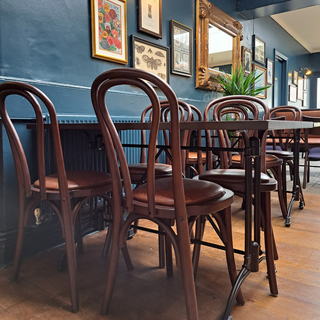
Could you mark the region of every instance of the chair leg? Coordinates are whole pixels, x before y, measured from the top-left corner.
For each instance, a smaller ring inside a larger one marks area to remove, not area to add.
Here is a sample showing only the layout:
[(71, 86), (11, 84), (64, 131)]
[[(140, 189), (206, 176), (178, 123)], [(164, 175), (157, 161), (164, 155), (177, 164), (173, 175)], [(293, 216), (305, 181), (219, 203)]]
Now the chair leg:
[[(232, 286), (235, 282), (237, 277), (237, 273), (234, 256), (233, 247), (232, 231), (231, 214), (231, 206), (217, 213), (212, 215), (220, 217), (216, 220), (219, 226), (224, 244), (225, 245), (226, 257), (230, 279)], [(238, 292), (236, 300), (238, 305), (244, 305), (245, 301), (240, 287)], [(220, 221), (222, 221), (222, 226)]]
[(159, 268), (161, 269), (165, 268), (165, 236), (161, 234), (159, 234), (163, 232), (163, 231), (159, 226), (158, 229), (159, 233), (158, 238), (158, 244), (159, 262)]
[(84, 252), (83, 240), (82, 233), (82, 227), (81, 216), (81, 212), (78, 212), (76, 219), (75, 226), (75, 233), (76, 237), (77, 249), (78, 253), (81, 254)]
[(284, 196), (283, 189), (286, 185), (285, 186), (282, 184), (282, 180), (283, 178), (281, 172), (281, 166), (279, 166), (275, 168), (271, 168), (271, 170), (275, 177), (278, 183), (278, 197), (281, 210), (283, 217), (286, 218), (287, 214), (287, 209), (285, 203), (286, 195), (284, 199)]
[[(204, 216), (199, 216), (196, 222), (195, 240), (202, 240), (203, 238), (204, 230), (206, 221), (206, 217)], [(201, 245), (197, 243), (195, 243), (193, 249), (193, 254), (192, 261), (193, 265), (194, 279), (196, 279), (196, 275), (197, 273), (200, 255)]]
[(272, 226), (271, 217), (271, 192), (265, 192), (261, 194), (261, 203), (264, 213), (264, 227), (265, 245), (266, 259), (268, 274), (269, 286), (271, 295), (276, 296), (278, 295), (278, 290), (276, 278), (276, 273), (274, 259), (274, 254), (273, 249), (275, 245), (274, 243)]
[(176, 220), (177, 230), (177, 235), (180, 258), (180, 262), (185, 296), (187, 312), (187, 320), (198, 320), (198, 310), (196, 296), (194, 279), (193, 274), (193, 270), (191, 257), (190, 244), (190, 240), (188, 228), (188, 221), (184, 221)]

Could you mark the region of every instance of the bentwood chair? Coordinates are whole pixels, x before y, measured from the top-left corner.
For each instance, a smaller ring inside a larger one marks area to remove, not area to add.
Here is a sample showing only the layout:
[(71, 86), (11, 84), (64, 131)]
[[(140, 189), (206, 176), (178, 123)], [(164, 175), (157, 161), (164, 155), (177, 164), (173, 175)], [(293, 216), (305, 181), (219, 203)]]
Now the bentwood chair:
[[(188, 320), (198, 320), (198, 314), (192, 266), (190, 246), (189, 225), (199, 216), (211, 213), (218, 219), (223, 235), (230, 278), (232, 283), (236, 280), (236, 271), (232, 245), (231, 218), (230, 206), (233, 201), (233, 193), (213, 183), (183, 178), (181, 172), (181, 162), (178, 101), (172, 89), (160, 78), (142, 70), (127, 68), (120, 68), (105, 72), (96, 78), (92, 85), (91, 95), (93, 106), (97, 116), (106, 148), (112, 183), (114, 208), (113, 213), (113, 225), (110, 255), (107, 272), (107, 284), (101, 313), (107, 313), (115, 283), (120, 248), (125, 245), (127, 232), (132, 222), (138, 219), (145, 219), (153, 221), (162, 228), (170, 239), (175, 250), (177, 259), (181, 268), (186, 302)], [(147, 162), (147, 178), (145, 183), (132, 190), (130, 176), (123, 149), (116, 130), (106, 106), (106, 99), (109, 105), (113, 103), (108, 94), (108, 90), (119, 85), (130, 85), (141, 89), (149, 98), (152, 105), (152, 119), (148, 149)], [(161, 179), (155, 179), (155, 167), (154, 162), (160, 117), (160, 104), (157, 94), (152, 85), (156, 86), (165, 95), (170, 107), (171, 131), (172, 176)], [(176, 225), (176, 232), (166, 223), (167, 219), (174, 220)], [(238, 293), (238, 303), (244, 304), (242, 293)], [(122, 219), (124, 210), (127, 214), (126, 221)]]
[[(266, 258), (270, 291), (272, 295), (277, 295), (278, 293), (275, 271), (274, 259), (278, 259), (271, 222), (271, 191), (276, 190), (277, 185), (277, 181), (271, 178), (262, 171), (261, 176), (261, 183), (260, 187), (261, 197), (261, 221), (264, 231)], [(247, 96), (229, 96), (216, 99), (208, 104), (204, 111), (204, 120), (209, 122), (211, 111), (213, 121), (221, 121), (226, 110), (230, 114), (234, 113), (238, 115), (241, 114), (240, 118), (244, 120), (249, 119), (251, 113), (252, 119), (258, 119), (259, 110), (256, 104), (263, 105), (263, 102), (258, 98)], [(219, 184), (225, 188), (232, 190), (235, 194), (243, 198), (245, 197), (245, 170), (241, 169), (230, 169), (229, 167), (233, 157), (227, 152), (220, 152), (220, 169), (209, 169), (198, 176), (200, 180), (210, 181)], [(217, 130), (219, 147), (224, 148), (230, 148), (230, 139), (227, 130)], [(264, 150), (262, 150), (261, 163), (262, 170), (264, 169), (265, 157)], [(210, 132), (206, 133), (208, 146), (211, 146), (211, 141)], [(256, 134), (254, 130), (249, 130), (248, 135), (249, 137)], [(241, 147), (241, 139), (238, 146)], [(262, 141), (262, 146), (264, 145), (264, 141)], [(210, 164), (206, 165), (210, 168)], [(266, 140), (264, 135), (263, 140)]]
[[(293, 146), (293, 130), (280, 130), (274, 131), (269, 134), (270, 138), (272, 138), (272, 146), (267, 146), (266, 155), (274, 155), (283, 161), (282, 166), (281, 172), (282, 180), (282, 191), (285, 207), (285, 211), (282, 211), (283, 217), (286, 218), (287, 216), (288, 205), (287, 198), (287, 189), (286, 166), (288, 163), (291, 173), (293, 170), (293, 161), (294, 157), (291, 149)], [(270, 109), (271, 118), (280, 121), (290, 120), (293, 121), (302, 121), (302, 113), (300, 109), (296, 107), (292, 106), (281, 106)], [(304, 199), (301, 186), (300, 179), (298, 176), (299, 189), (300, 193), (299, 197), (300, 199), (300, 208), (304, 208)]]
[[(102, 172), (88, 171), (65, 171), (58, 124), (54, 107), (51, 101), (38, 89), (30, 85), (16, 82), (0, 83), (0, 115), (8, 136), (12, 151), (17, 176), (19, 199), (18, 231), (15, 255), (14, 259), (12, 280), (16, 282), (20, 269), (25, 228), (29, 216), (41, 201), (50, 205), (58, 216), (62, 227), (62, 231), (65, 241), (70, 284), (72, 312), (77, 312), (79, 308), (76, 278), (77, 270), (74, 237), (74, 225), (76, 220), (80, 215), (80, 210), (85, 201), (90, 197), (100, 196), (109, 201), (106, 192), (112, 191), (110, 175)], [(36, 122), (37, 153), (34, 160), (38, 166), (38, 180), (32, 184), (26, 157), (18, 135), (7, 112), (7, 105), (13, 102), (6, 100), (7, 96), (17, 95), (22, 97), (30, 103), (34, 110)], [(38, 100), (40, 100), (49, 113), (50, 119), (50, 127), (54, 152), (54, 159), (57, 173), (46, 176), (45, 160), (44, 131), (43, 115)], [(70, 200), (75, 201), (75, 206), (71, 209)]]

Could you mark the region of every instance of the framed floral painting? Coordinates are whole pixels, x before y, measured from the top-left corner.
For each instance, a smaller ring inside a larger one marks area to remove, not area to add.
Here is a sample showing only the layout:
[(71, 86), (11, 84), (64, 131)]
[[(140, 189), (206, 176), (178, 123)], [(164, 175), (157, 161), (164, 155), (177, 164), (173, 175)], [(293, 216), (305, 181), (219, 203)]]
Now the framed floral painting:
[(124, 64), (127, 64), (127, 7), (126, 0), (91, 0), (92, 30), (92, 54), (94, 57)]

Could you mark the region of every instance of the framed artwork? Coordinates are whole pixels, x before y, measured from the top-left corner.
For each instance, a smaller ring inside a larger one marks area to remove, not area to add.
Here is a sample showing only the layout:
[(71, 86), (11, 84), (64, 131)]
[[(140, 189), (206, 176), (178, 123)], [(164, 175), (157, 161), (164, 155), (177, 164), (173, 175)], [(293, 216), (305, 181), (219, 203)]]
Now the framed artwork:
[(292, 102), (297, 102), (297, 87), (294, 85), (289, 85), (289, 101)]
[(193, 51), (193, 40), (192, 29), (177, 22), (173, 20), (170, 21), (171, 41), (171, 71), (172, 73), (190, 77), (192, 76), (193, 63), (193, 59), (192, 55)]
[(92, 57), (103, 59), (123, 64), (127, 64), (127, 7), (126, 0), (91, 0), (92, 30)]
[(267, 84), (269, 85), (273, 85), (274, 71), (274, 62), (271, 60), (267, 58), (266, 60), (267, 72)]
[(298, 72), (294, 70), (293, 69), (292, 78), (292, 83), (296, 85), (298, 85)]
[(307, 77), (305, 74), (303, 77), (303, 90), (306, 91), (307, 89)]
[[(257, 88), (265, 87), (267, 82), (267, 69), (257, 64), (253, 64), (253, 70), (257, 71), (256, 72), (256, 76), (258, 76), (261, 74), (262, 74), (259, 78), (257, 82), (255, 82), (254, 87)], [(267, 97), (267, 89), (264, 89), (261, 94), (257, 95), (258, 98), (266, 99)]]
[(138, 17), (139, 15), (138, 22), (139, 22), (138, 29), (140, 31), (150, 34), (159, 38), (162, 38), (162, 0), (139, 0), (138, 5)]
[(244, 46), (242, 46), (241, 49), (241, 54), (242, 66), (244, 74), (245, 75), (251, 74), (252, 72), (252, 50)]
[(298, 78), (297, 94), (297, 99), (299, 100), (303, 100), (303, 78), (299, 77)]
[(152, 73), (162, 78), (165, 82), (169, 83), (169, 48), (167, 47), (156, 44), (143, 39), (133, 35), (131, 36), (132, 44), (132, 67)]
[(306, 107), (307, 105), (307, 92), (303, 92), (303, 97), (302, 106)]
[(253, 60), (263, 65), (265, 64), (265, 59), (266, 45), (264, 41), (255, 35), (253, 35), (253, 42), (252, 40), (253, 46)]

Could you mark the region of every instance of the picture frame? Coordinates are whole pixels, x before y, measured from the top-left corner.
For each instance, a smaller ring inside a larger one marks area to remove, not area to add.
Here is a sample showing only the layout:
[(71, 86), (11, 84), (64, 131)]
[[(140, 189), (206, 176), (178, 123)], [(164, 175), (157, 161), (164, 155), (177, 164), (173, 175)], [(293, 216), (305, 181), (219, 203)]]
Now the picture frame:
[(298, 85), (298, 72), (294, 70), (293, 69), (292, 78), (292, 83), (296, 85)]
[[(254, 85), (255, 88), (259, 88), (267, 86), (267, 69), (264, 67), (257, 64), (253, 64), (253, 70), (257, 71), (256, 72), (256, 76), (262, 75)], [(264, 89), (261, 94), (257, 95), (258, 98), (265, 99), (267, 98), (267, 89)]]
[(255, 35), (254, 34), (252, 39), (253, 47), (253, 60), (258, 63), (259, 63), (264, 66), (266, 57), (265, 55), (266, 51), (266, 43), (262, 39)]
[(243, 71), (245, 76), (252, 73), (252, 50), (244, 46), (242, 46), (241, 49), (241, 58)]
[(192, 29), (184, 25), (173, 20), (170, 20), (170, 28), (171, 52), (171, 73), (181, 75), (183, 76), (192, 77), (193, 65), (193, 33)]
[(267, 58), (266, 60), (267, 74), (267, 85), (273, 85), (274, 73), (274, 64), (273, 60)]
[(168, 47), (153, 43), (144, 39), (131, 35), (132, 53), (132, 67), (138, 69), (150, 72), (162, 78), (165, 82), (169, 83), (169, 47)]
[(307, 92), (303, 92), (303, 98), (302, 105), (303, 107), (307, 107)]
[(302, 77), (298, 77), (297, 95), (297, 100), (303, 100), (303, 79)]
[(91, 0), (91, 9), (92, 23), (91, 27), (92, 35), (92, 57), (107, 60), (123, 64), (128, 64), (127, 47), (127, 4), (126, 0)]
[(138, 5), (138, 30), (152, 35), (159, 38), (162, 38), (162, 0), (139, 0)]
[(297, 102), (297, 87), (294, 85), (290, 84), (289, 87), (289, 101), (292, 102)]
[(303, 90), (306, 91), (307, 89), (307, 77), (305, 74), (303, 77)]

